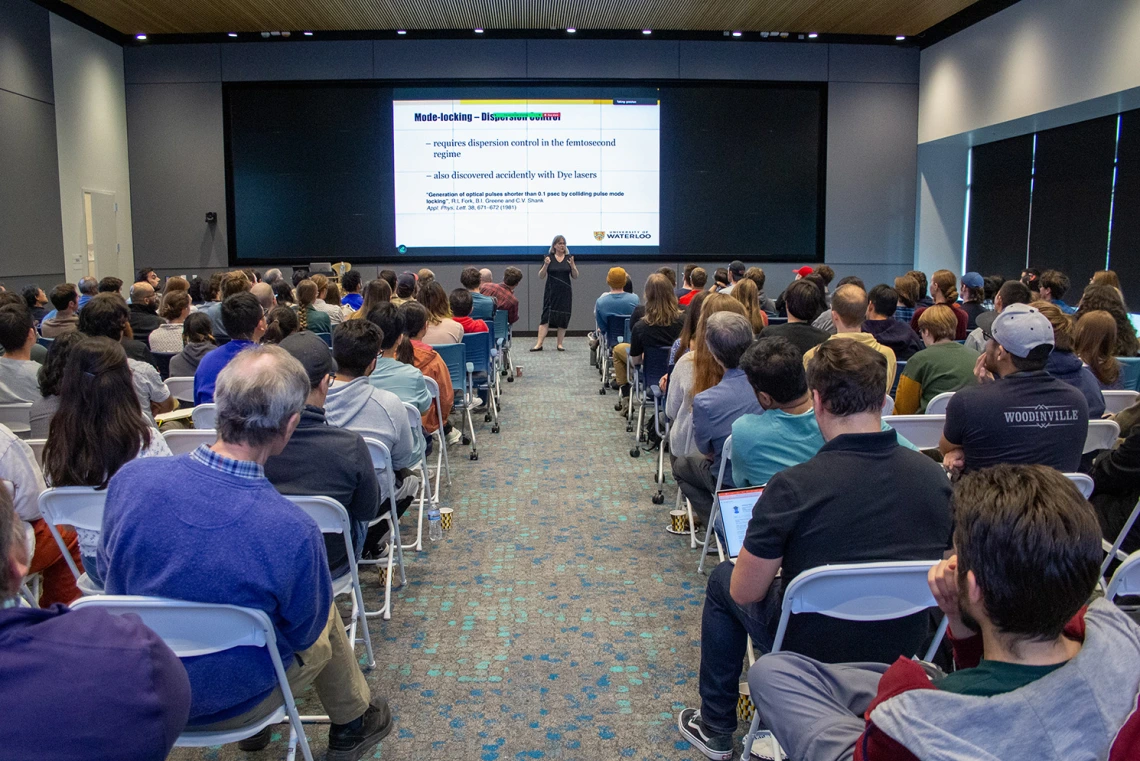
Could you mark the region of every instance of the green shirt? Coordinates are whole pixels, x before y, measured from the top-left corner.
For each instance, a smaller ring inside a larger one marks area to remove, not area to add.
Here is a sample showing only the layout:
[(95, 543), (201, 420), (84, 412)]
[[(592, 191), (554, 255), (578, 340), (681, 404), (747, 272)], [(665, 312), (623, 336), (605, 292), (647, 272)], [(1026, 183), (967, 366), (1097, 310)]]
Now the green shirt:
[(952, 341), (932, 345), (916, 353), (907, 361), (902, 373), (902, 377), (909, 378), (921, 386), (920, 406), (917, 413), (924, 413), (930, 400), (941, 393), (956, 391), (977, 382), (973, 372), (979, 354), (965, 346)]
[(986, 660), (982, 660), (977, 667), (964, 669), (949, 674), (936, 683), (938, 689), (958, 694), (986, 697), (1007, 693), (1028, 685), (1065, 665), (1066, 662), (1044, 666), (1033, 666)]

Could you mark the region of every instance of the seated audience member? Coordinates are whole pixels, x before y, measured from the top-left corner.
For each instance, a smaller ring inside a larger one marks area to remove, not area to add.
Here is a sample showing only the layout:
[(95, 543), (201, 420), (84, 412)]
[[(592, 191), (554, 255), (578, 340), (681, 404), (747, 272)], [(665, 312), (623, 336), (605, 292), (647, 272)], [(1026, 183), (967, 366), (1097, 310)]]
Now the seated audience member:
[(398, 283), (397, 273), (393, 270), (389, 269), (383, 269), (378, 271), (378, 278), (387, 282), (393, 295), (395, 295)]
[(67, 332), (76, 330), (78, 325), (78, 295), (75, 285), (68, 283), (63, 283), (54, 288), (50, 297), (51, 302), (56, 311), (54, 316), (46, 316), (40, 326), (40, 333), (45, 338), (55, 338)]
[[(689, 306), (682, 309), (682, 329), (678, 337), (674, 342), (670, 351), (668, 366), (672, 370), (681, 357), (692, 348), (692, 343), (695, 338), (703, 301), (707, 294), (700, 293), (691, 301)], [(666, 390), (666, 386), (662, 384), (662, 391)]]
[(1063, 298), (1070, 288), (1070, 280), (1068, 276), (1057, 270), (1050, 269), (1043, 272), (1038, 281), (1038, 287), (1040, 300), (1051, 303), (1059, 309), (1063, 314), (1070, 315), (1075, 313), (1077, 309), (1065, 303)]
[(895, 312), (893, 316), (895, 320), (909, 325), (913, 316), (918, 295), (918, 282), (908, 275), (894, 278), (894, 286), (898, 299)]
[(110, 293), (122, 296), (121, 291), (124, 283), (122, 279), (112, 276), (106, 276), (99, 281), (97, 285), (97, 293)]
[[(728, 269), (723, 267), (715, 269), (713, 278), (714, 282), (710, 289), (714, 292), (722, 293), (729, 287), (729, 276)], [(723, 295), (731, 295), (729, 292)]]
[[(1116, 540), (1140, 499), (1140, 426), (1131, 421), (1140, 410), (1140, 404), (1128, 409), (1129, 415), (1122, 413), (1117, 416), (1117, 422), (1121, 424), (1121, 435), (1125, 438), (1118, 447), (1103, 452), (1095, 458), (1090, 474), (1095, 486), (1090, 501), (1095, 508), (1101, 524), (1104, 538), (1111, 542)], [(1124, 551), (1130, 553), (1140, 550), (1140, 521), (1136, 521), (1121, 546)]]
[(905, 274), (915, 280), (918, 286), (918, 295), (915, 304), (916, 308), (932, 306), (935, 302), (928, 293), (928, 281), (925, 273), (917, 270), (911, 270)]
[(390, 301), (394, 306), (398, 306), (409, 300), (414, 300), (418, 292), (418, 287), (416, 275), (410, 272), (405, 272), (396, 277), (396, 284), (393, 289), (393, 295)]
[(728, 277), (728, 285), (720, 290), (719, 292), (730, 295), (734, 292), (736, 284), (744, 279), (746, 268), (743, 262), (739, 260), (733, 260), (727, 269)]
[(144, 282), (151, 286), (153, 290), (157, 291), (161, 284), (161, 279), (157, 274), (153, 268), (142, 268), (137, 271), (136, 282)]
[(504, 270), (502, 283), (485, 282), (480, 285), (479, 289), (480, 293), (493, 299), (496, 309), (507, 311), (509, 325), (515, 324), (519, 318), (519, 301), (514, 292), (516, 287), (520, 284), (524, 273), (518, 268), (511, 266)]
[(670, 267), (660, 267), (656, 274), (660, 274), (666, 277), (669, 281), (671, 289), (675, 289), (677, 285), (676, 271)]
[[(138, 457), (170, 456), (171, 452), (163, 437), (141, 413), (137, 399), (132, 389), (131, 372), (126, 355), (119, 343), (100, 337), (82, 339), (70, 351), (60, 386), (57, 414), (53, 416), (42, 456), (45, 479), (49, 487), (86, 486), (106, 488), (110, 479), (125, 463)], [(84, 567), (92, 581), (100, 587), (102, 583), (94, 564), (99, 532), (79, 532), (79, 541)]]
[(345, 320), (364, 319), (372, 308), (383, 302), (389, 302), (392, 296), (392, 292), (386, 281), (378, 278), (369, 282), (364, 289), (362, 305), (360, 309), (347, 316)]
[(435, 275), (433, 271), (428, 268), (422, 268), (415, 273), (414, 273), (417, 283), (421, 285), (435, 280)]
[(194, 374), (195, 404), (212, 403), (217, 375), (240, 352), (258, 342), (267, 330), (266, 319), (256, 298), (247, 293), (239, 293), (226, 298), (221, 314), (230, 338), (228, 342), (203, 355)]
[(675, 294), (679, 300), (693, 289), (690, 278), (693, 271), (698, 268), (696, 264), (689, 263), (683, 267), (682, 272), (681, 284), (674, 288)]
[(799, 279), (790, 284), (783, 294), (783, 305), (787, 314), (787, 323), (780, 325), (769, 325), (760, 334), (760, 338), (785, 338), (798, 348), (802, 355), (831, 337), (828, 333), (813, 327), (812, 323), (826, 308), (823, 292), (814, 282), (806, 279)]
[(1054, 304), (1046, 301), (1039, 301), (1030, 304), (1047, 318), (1053, 327), (1054, 347), (1048, 358), (1045, 370), (1052, 376), (1064, 381), (1082, 392), (1086, 399), (1090, 419), (1100, 419), (1105, 411), (1105, 403), (1101, 389), (1096, 377), (1092, 372), (1073, 351), (1072, 320)]
[(165, 321), (158, 313), (158, 300), (153, 287), (148, 282), (136, 282), (130, 289), (129, 320), (133, 337), (137, 340), (147, 344), (151, 332)]
[(86, 340), (86, 336), (78, 331), (71, 331), (55, 339), (48, 350), (44, 363), (40, 368), (37, 375), (40, 396), (32, 404), (30, 412), (30, 439), (47, 439), (51, 421), (60, 405), (59, 395), (63, 376), (72, 348), (81, 341)]
[(640, 302), (636, 294), (626, 293), (624, 287), (628, 278), (625, 270), (620, 267), (612, 267), (607, 274), (607, 284), (610, 290), (599, 297), (596, 301), (594, 313), (596, 327), (600, 337), (608, 331), (608, 317), (613, 316), (627, 316), (631, 315)]
[(22, 295), (33, 317), (34, 322), (38, 325), (43, 319), (48, 310), (46, 306), (50, 303), (44, 291), (38, 285), (30, 285), (23, 288)]
[[(432, 407), (432, 398), (424, 380), (424, 374), (411, 364), (400, 361), (398, 355), (404, 341), (404, 322), (398, 308), (392, 303), (381, 304), (370, 312), (367, 318), (381, 330), (381, 355), (377, 359), (376, 367), (369, 376), (369, 383), (375, 387), (392, 392), (404, 402), (412, 404), (422, 415)], [(417, 440), (416, 462), (422, 454), (424, 443)]]
[(249, 292), (256, 297), (262, 308), (267, 314), (272, 309), (277, 306), (276, 298), (272, 287), (264, 282), (260, 282), (253, 285)]
[(1118, 357), (1136, 357), (1140, 351), (1140, 344), (1135, 327), (1131, 321), (1119, 290), (1109, 285), (1094, 284), (1086, 287), (1075, 318), (1079, 323), (1085, 315), (1093, 311), (1106, 311), (1113, 317), (1117, 328), (1117, 339), (1113, 354)]
[(207, 315), (199, 312), (195, 312), (187, 317), (183, 324), (183, 332), (182, 339), (184, 344), (182, 350), (171, 358), (170, 367), (170, 377), (193, 377), (203, 356), (216, 347), (216, 342), (212, 334), (212, 323)]
[(984, 278), (984, 294), (983, 308), (988, 311), (994, 310), (994, 299), (1001, 286), (1005, 281), (1004, 277), (1000, 275), (991, 275)]
[[(446, 433), (452, 432), (452, 428), (447, 421), (454, 403), (454, 391), (449, 370), (445, 361), (435, 350), (423, 340), (427, 329), (427, 310), (417, 302), (408, 302), (399, 307), (399, 315), (404, 324), (404, 341), (399, 345), (396, 358), (402, 362), (413, 365), (420, 370), (425, 378), (431, 378), (436, 384), (439, 390), (439, 399), (443, 417), (441, 422), (439, 413), (434, 402), (422, 417), (422, 427), (430, 435), (438, 430), (442, 421)], [(459, 440), (460, 435), (458, 431), (454, 431), (454, 441), (449, 436), (449, 443)], [(410, 354), (405, 345), (411, 348)]]
[(745, 277), (732, 285), (731, 295), (739, 301), (745, 309), (745, 314), (753, 328), (754, 335), (758, 335), (768, 324), (767, 316), (761, 306), (758, 290), (754, 282)]
[[(324, 542), (315, 522), (277, 493), (264, 474), (265, 462), (283, 451), (300, 419), (311, 386), (304, 367), (280, 347), (252, 346), (236, 357), (216, 377), (218, 442), (178, 457), (138, 459), (124, 465), (109, 483), (97, 564), (108, 594), (147, 595), (202, 602), (232, 604), (264, 611), (275, 624), (276, 643), (295, 695), (311, 683), (331, 720), (328, 759), (358, 759), (392, 730), (392, 719), (385, 700), (372, 697), (332, 599), (331, 579)], [(277, 679), (265, 655), (241, 648), (185, 660), (192, 690), (189, 725), (218, 731), (246, 726), (280, 707)], [(241, 750), (260, 750), (270, 741), (272, 726), (239, 744)], [(193, 484), (195, 488), (171, 489), (173, 484)]]
[(985, 281), (978, 272), (968, 272), (961, 277), (962, 295), (961, 309), (968, 314), (967, 332), (977, 329), (977, 317), (988, 310), (984, 305), (985, 297)]
[(1000, 464), (1044, 464), (1068, 473), (1078, 471), (1088, 426), (1088, 406), (1083, 394), (1068, 384), (1049, 375), (1045, 369), (1054, 342), (1052, 326), (1046, 317), (1028, 305), (1014, 304), (1005, 308), (994, 322), (985, 353), (978, 358), (975, 374), (979, 384), (954, 393), (947, 408), (945, 427), (940, 444), (945, 467), (953, 473), (965, 473)]
[(311, 271), (307, 268), (294, 268), (292, 279), (293, 287), (296, 288), (303, 280), (311, 278)]
[[(402, 405), (393, 395), (388, 394), (401, 417), (393, 419), (388, 409), (375, 402), (375, 396), (386, 393), (370, 387), (365, 376), (354, 388), (360, 394), (344, 396), (336, 405), (341, 414), (335, 419), (326, 408), (332, 375), (338, 368), (323, 340), (307, 331), (288, 336), (279, 346), (299, 361), (307, 373), (310, 389), (297, 426), (283, 450), (265, 461), (265, 476), (282, 495), (326, 496), (336, 500), (347, 510), (352, 526), (352, 545), (358, 561), (364, 549), (370, 521), (389, 509), (387, 502), (381, 504), (381, 498), (370, 455), (362, 435), (373, 436), (390, 447), (395, 468), (406, 467), (412, 449), (411, 434)], [(324, 541), (332, 578), (343, 576), (350, 570), (340, 535), (327, 535)], [(350, 330), (376, 329), (371, 323), (356, 321), (349, 326)], [(397, 452), (404, 464), (396, 465)], [(382, 534), (385, 528), (378, 526), (376, 530)], [(403, 428), (397, 426), (402, 416)], [(374, 352), (369, 362), (376, 361)]]
[[(89, 276), (83, 276), (78, 282), (77, 286), (79, 294), (78, 306), (81, 310), (96, 294), (104, 292), (100, 290), (100, 282), (93, 277)], [(120, 289), (123, 281), (119, 281)]]
[(760, 659), (748, 673), (757, 709), (791, 758), (835, 759), (856, 757), (868, 761), (914, 761), (921, 758), (1002, 759), (1006, 761), (1036, 761), (1042, 758), (1129, 758), (1134, 752), (1140, 717), (1136, 712), (1136, 687), (1140, 674), (1140, 631), (1129, 617), (1106, 599), (1092, 599), (1102, 554), (1095, 517), (1074, 486), (1061, 474), (1043, 466), (998, 466), (964, 478), (953, 494), (955, 555), (937, 564), (929, 574), (931, 591), (948, 620), (956, 670), (950, 675), (912, 660), (907, 652), (890, 666), (863, 664), (828, 665), (796, 653), (784, 653)]
[(218, 337), (228, 337), (222, 316), (222, 305), (231, 295), (251, 291), (252, 285), (244, 273), (240, 271), (225, 273), (216, 273), (211, 278), (210, 283), (213, 303), (206, 307), (205, 311), (211, 318), (213, 325), (213, 334)]
[(628, 357), (634, 366), (642, 364), (646, 346), (657, 348), (669, 348), (677, 339), (683, 327), (683, 314), (673, 294), (673, 289), (665, 276), (655, 273), (648, 278), (644, 292), (644, 308), (639, 304), (638, 309), (642, 309), (643, 316), (635, 321), (631, 318), (631, 342), (619, 344), (613, 348), (615, 378), (623, 396), (628, 397), (630, 393), (626, 362)]
[(425, 342), (429, 344), (454, 344), (462, 342), (464, 328), (453, 317), (449, 299), (441, 284), (433, 280), (422, 286), (415, 300), (425, 307), (428, 318), (427, 331), (424, 337)]
[(1073, 331), (1074, 351), (1093, 373), (1101, 389), (1106, 390), (1116, 390), (1124, 388), (1120, 362), (1113, 356), (1117, 334), (1116, 323), (1110, 313), (1100, 310), (1096, 310), (1085, 314), (1074, 326)]
[(967, 337), (965, 345), (978, 353), (985, 352), (987, 336), (995, 319), (1005, 307), (1015, 303), (1022, 304), (1029, 304), (1031, 299), (1028, 288), (1020, 280), (1011, 280), (1003, 283), (994, 297), (994, 309), (979, 315), (977, 322), (978, 326)]
[(477, 320), (492, 320), (495, 308), (495, 300), (491, 297), (480, 292), (480, 288), (483, 283), (480, 270), (474, 267), (466, 267), (461, 271), (460, 278), (461, 285), (471, 294), (472, 306), (470, 316)]
[(705, 292), (705, 288), (707, 281), (707, 273), (702, 267), (695, 267), (691, 272), (689, 276), (689, 290), (678, 299), (680, 305), (687, 306), (690, 304), (697, 294)]
[[(812, 322), (813, 326), (828, 333), (830, 335), (835, 335), (836, 330), (830, 309), (826, 309)], [(866, 288), (862, 279), (854, 276), (849, 276), (841, 279), (837, 285), (837, 289), (846, 285), (855, 285), (866, 293)], [(829, 308), (833, 301), (833, 295), (824, 294)]]
[[(59, 605), (47, 611), (18, 606), (17, 596), (29, 563), (22, 530), (7, 489), (0, 489), (0, 653), (0, 701), (4, 706), (4, 721), (0, 723), (0, 746), (11, 761), (46, 758), (109, 761), (148, 761), (166, 756), (186, 724), (191, 699), (189, 683), (184, 666), (159, 637), (136, 618), (114, 615), (96, 607), (75, 611)], [(50, 750), (45, 750), (34, 738), (50, 738)]]
[(38, 375), (41, 365), (31, 359), (31, 351), (37, 340), (34, 319), (24, 303), (0, 306), (0, 345), (5, 350), (0, 358), (0, 404), (33, 402), (40, 398)]
[[(881, 344), (870, 334), (862, 331), (862, 326), (865, 319), (868, 305), (867, 293), (859, 285), (847, 284), (838, 287), (832, 299), (831, 310), (832, 321), (837, 332), (834, 336), (829, 336), (828, 341), (839, 340), (853, 340), (863, 344), (880, 353), (887, 360), (887, 375), (884, 395), (888, 394), (893, 385), (897, 367), (897, 360), (893, 350)], [(820, 347), (816, 346), (804, 353), (805, 368)]]
[[(335, 283), (331, 283), (328, 277), (317, 273), (311, 278), (319, 291), (316, 300), (312, 303), (315, 309), (328, 315), (331, 328), (343, 322), (343, 312), (339, 302), (339, 288), (334, 298), (330, 299), (329, 295), (332, 289), (336, 288)], [(334, 301), (338, 303), (328, 303)]]
[(140, 346), (147, 357), (151, 352), (139, 341), (124, 339), (125, 332), (129, 330), (129, 311), (121, 296), (104, 292), (93, 297), (80, 312), (79, 331), (89, 337), (105, 337), (122, 344), (126, 353), (134, 389), (143, 412), (149, 423), (153, 424), (155, 414), (165, 413), (173, 410), (176, 403), (153, 363), (138, 359)]
[(766, 275), (761, 267), (749, 267), (745, 272), (745, 278), (752, 280), (757, 285), (759, 303), (766, 315), (773, 316), (777, 314), (775, 303), (772, 299), (766, 296), (764, 288), (766, 281)]
[(300, 331), (299, 317), (295, 311), (288, 307), (275, 307), (266, 313), (267, 326), (264, 334), (259, 341), (263, 344), (279, 344), (287, 337)]
[(341, 305), (345, 306), (354, 311), (359, 311), (362, 307), (365, 299), (361, 293), (362, 283), (362, 274), (358, 271), (350, 270), (341, 277), (340, 282), (345, 293), (341, 300)]
[(278, 268), (273, 268), (266, 271), (262, 279), (262, 282), (272, 286), (283, 280), (283, 276), (282, 271)]
[(898, 303), (898, 294), (893, 288), (884, 284), (878, 284), (868, 293), (868, 304), (866, 318), (862, 325), (862, 331), (873, 336), (879, 343), (890, 348), (894, 351), (897, 360), (903, 361), (908, 360), (917, 352), (923, 348), (923, 341), (909, 326), (893, 319)]
[[(743, 315), (719, 313), (710, 316), (707, 321), (704, 340), (711, 357), (722, 369), (723, 375), (717, 384), (694, 395), (692, 406), (692, 426), (696, 455), (678, 459), (673, 464), (673, 472), (679, 487), (691, 503), (694, 515), (706, 522), (709, 518), (721, 462), (724, 442), (731, 433), (733, 423), (741, 416), (762, 411), (745, 375), (739, 366), (740, 358), (752, 343), (751, 325)], [(733, 488), (732, 464), (730, 460), (725, 463), (722, 488)]]
[[(958, 322), (958, 326), (955, 336), (955, 340), (965, 340), (968, 332), (969, 316), (958, 304), (957, 279), (953, 272), (946, 270), (938, 270), (931, 276), (930, 291), (935, 304), (944, 304), (953, 309)], [(917, 332), (917, 319), (927, 306), (917, 308), (911, 322), (911, 328)]]
[[(38, 498), (46, 487), (42, 471), (29, 445), (14, 435), (6, 426), (0, 425), (0, 479), (11, 483), (13, 503), (17, 516), (32, 528), (34, 549), (28, 574), (41, 574), (40, 607), (49, 608), (56, 603), (68, 604), (80, 596), (72, 573), (40, 512)], [(69, 527), (57, 526), (76, 565), (82, 569), (82, 560), (76, 532)], [(20, 533), (22, 538), (28, 529), (21, 529)]]
[(161, 316), (165, 319), (164, 323), (157, 325), (149, 334), (148, 342), (152, 352), (169, 353), (176, 353), (181, 351), (183, 347), (184, 322), (191, 313), (191, 301), (187, 290), (175, 290), (167, 293), (162, 300)]
[[(811, 267), (806, 266), (793, 270), (794, 278), (793, 283), (815, 273)], [(775, 304), (778, 314), (786, 315), (785, 301), (787, 294), (787, 288), (776, 298)], [(822, 293), (825, 289), (821, 279), (820, 284)]]
[(463, 329), (464, 335), (476, 333), (483, 333), (488, 332), (487, 324), (484, 320), (471, 317), (472, 304), (470, 291), (462, 288), (452, 290), (449, 296), (449, 306), (454, 320)]
[(931, 399), (942, 393), (954, 392), (977, 383), (974, 373), (979, 353), (952, 340), (957, 328), (957, 318), (949, 308), (940, 304), (926, 308), (918, 321), (919, 329), (926, 348), (911, 357), (902, 371), (895, 396), (894, 414), (924, 414)]
[(280, 280), (273, 287), (274, 298), (276, 306), (285, 306), (292, 307), (295, 303), (295, 297), (293, 289), (286, 281)]
[[(827, 443), (811, 460), (774, 474), (755, 506), (736, 565), (725, 560), (709, 576), (701, 628), (700, 709), (683, 709), (677, 719), (682, 736), (709, 759), (731, 759), (741, 664), (749, 635), (759, 655), (770, 650), (781, 613), (783, 590), (802, 572), (822, 565), (872, 561), (936, 560), (943, 555), (951, 529), (950, 484), (938, 464), (921, 454), (899, 446), (895, 433), (881, 430), (882, 391), (886, 372), (883, 356), (856, 341), (834, 340), (821, 345), (806, 371), (819, 427)], [(792, 615), (783, 645), (788, 650), (838, 662), (855, 660), (887, 662), (914, 652), (927, 634), (929, 617), (923, 612), (888, 622), (850, 622), (814, 614)]]
[(316, 304), (319, 291), (317, 284), (311, 278), (300, 281), (296, 289), (297, 301), (296, 309), (301, 330), (308, 330), (312, 332), (331, 333), (331, 321), (328, 314), (317, 309)]

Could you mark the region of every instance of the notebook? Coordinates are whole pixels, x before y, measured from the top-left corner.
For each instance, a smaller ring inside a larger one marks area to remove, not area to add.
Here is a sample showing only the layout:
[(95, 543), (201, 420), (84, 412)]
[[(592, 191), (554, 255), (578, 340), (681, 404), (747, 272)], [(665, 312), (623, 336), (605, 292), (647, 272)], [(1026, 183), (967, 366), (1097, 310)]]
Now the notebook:
[(739, 555), (755, 505), (764, 490), (763, 486), (725, 490), (716, 493), (720, 506), (720, 527), (728, 557), (734, 559)]

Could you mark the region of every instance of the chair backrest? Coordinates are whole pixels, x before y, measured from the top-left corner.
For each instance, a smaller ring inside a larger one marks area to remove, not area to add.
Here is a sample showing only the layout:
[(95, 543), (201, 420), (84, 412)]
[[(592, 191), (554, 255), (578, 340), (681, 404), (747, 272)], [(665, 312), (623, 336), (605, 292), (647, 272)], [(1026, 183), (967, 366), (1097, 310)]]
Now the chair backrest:
[(658, 385), (662, 376), (667, 372), (669, 356), (671, 350), (671, 346), (658, 347), (644, 346), (644, 366), (645, 382), (647, 387)]
[(315, 334), (324, 341), (329, 348), (333, 347), (332, 346), (332, 334), (324, 332), (315, 332)]
[(216, 428), (216, 406), (212, 402), (195, 406), (192, 412), (192, 421), (196, 429), (212, 429)]
[(1120, 433), (1120, 427), (1114, 420), (1089, 420), (1088, 430), (1083, 450), (1084, 454), (1099, 450), (1113, 448)]
[(432, 378), (426, 375), (424, 377), (425, 383), (433, 399), (438, 399), (440, 392), (438, 383)]
[(1106, 598), (1111, 601), (1117, 596), (1125, 595), (1127, 596), (1140, 595), (1140, 550), (1133, 553), (1116, 569), (1106, 591)]
[(937, 561), (903, 561), (829, 565), (804, 571), (788, 584), (784, 596), (782, 612), (771, 652), (780, 651), (791, 614), (816, 613), (843, 620), (867, 622), (897, 619), (937, 606), (927, 582), (928, 571)]
[(394, 481), (394, 475), (390, 452), (385, 444), (377, 439), (364, 435), (364, 440), (368, 448), (374, 470), (381, 485), (383, 494), (391, 495), (395, 494)]
[(21, 438), (26, 438), (30, 433), (30, 410), (32, 405), (29, 401), (16, 403), (0, 404), (0, 423), (9, 428), (11, 432)]
[(283, 495), (287, 499), (307, 513), (317, 524), (322, 534), (341, 534), (351, 537), (351, 523), (346, 510), (340, 502), (327, 496), (301, 495)]
[(883, 417), (893, 415), (895, 404), (894, 398), (889, 394), (884, 396), (884, 400), (881, 409), (881, 414)]
[(464, 335), (462, 343), (467, 348), (467, 362), (473, 366), (473, 372), (489, 372), (490, 366), (490, 340), (489, 333), (473, 333)]
[(463, 342), (454, 344), (433, 344), (432, 348), (439, 354), (447, 366), (453, 387), (458, 392), (466, 387), (465, 378), (465, 372), (467, 348)]
[(1075, 485), (1083, 497), (1087, 500), (1092, 494), (1095, 485), (1093, 480), (1090, 476), (1080, 473), (1065, 473), (1064, 475)]
[(194, 378), (191, 376), (178, 376), (166, 378), (166, 385), (172, 396), (180, 401), (186, 402), (192, 405), (194, 400)]
[(503, 309), (496, 309), (493, 319), (494, 327), (494, 332), (496, 343), (501, 342), (505, 342), (507, 338), (509, 328), (508, 315), (507, 311)]
[(1110, 414), (1116, 414), (1133, 405), (1140, 397), (1140, 392), (1129, 390), (1106, 390), (1102, 392), (1106, 407), (1106, 412)]
[(173, 455), (186, 454), (193, 451), (203, 444), (211, 446), (217, 441), (217, 433), (215, 429), (172, 429), (161, 432)]
[(36, 459), (38, 465), (42, 466), (43, 450), (46, 444), (46, 439), (28, 439), (26, 443), (30, 446)]
[(46, 348), (50, 349), (51, 346), (54, 340), (53, 338), (47, 338), (42, 336), (37, 338), (37, 344)]
[(61, 550), (61, 554), (77, 581), (82, 573), (76, 565), (69, 552), (65, 551), (66, 546), (58, 532), (57, 526), (70, 526), (82, 530), (101, 532), (107, 491), (85, 486), (81, 487), (59, 487), (47, 489), (39, 495), (39, 506), (41, 514)]
[(944, 392), (937, 395), (930, 400), (924, 414), (933, 415), (945, 415), (949, 401), (955, 392)]
[(714, 490), (714, 498), (721, 489), (723, 485), (723, 478), (726, 467), (726, 463), (730, 463), (732, 456), (732, 436), (729, 435), (722, 446), (721, 459), (716, 480), (716, 486)]
[(1122, 383), (1123, 388), (1127, 390), (1140, 391), (1140, 357), (1133, 358), (1123, 357), (1116, 357), (1120, 364), (1123, 378)]
[(898, 415), (884, 416), (882, 420), (899, 434), (921, 449), (930, 449), (937, 448), (940, 441), (945, 422), (945, 415)]
[(609, 315), (607, 318), (606, 331), (605, 337), (607, 346), (612, 350), (613, 347), (623, 342), (626, 334), (626, 322), (632, 315)]

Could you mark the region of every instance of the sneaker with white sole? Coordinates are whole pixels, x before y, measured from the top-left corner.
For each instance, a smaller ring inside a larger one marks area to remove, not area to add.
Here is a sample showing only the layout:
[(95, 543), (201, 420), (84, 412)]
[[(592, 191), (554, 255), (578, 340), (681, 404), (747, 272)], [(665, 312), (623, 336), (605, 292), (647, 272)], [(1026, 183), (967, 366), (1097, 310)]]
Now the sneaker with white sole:
[(713, 761), (730, 761), (733, 755), (733, 739), (731, 734), (718, 734), (709, 732), (704, 726), (698, 709), (685, 708), (678, 715), (678, 729), (683, 736), (694, 748)]
[(460, 444), (462, 437), (462, 433), (458, 427), (453, 427), (450, 433), (447, 434), (447, 442), (448, 446), (454, 446)]
[(776, 740), (770, 731), (766, 730), (759, 730), (754, 738), (751, 749), (749, 751), (749, 759), (752, 761), (776, 761), (777, 756), (775, 749), (779, 747)]
[(408, 475), (403, 481), (396, 491), (395, 497), (397, 501), (409, 496), (414, 496), (418, 494), (420, 483), (420, 477)]

